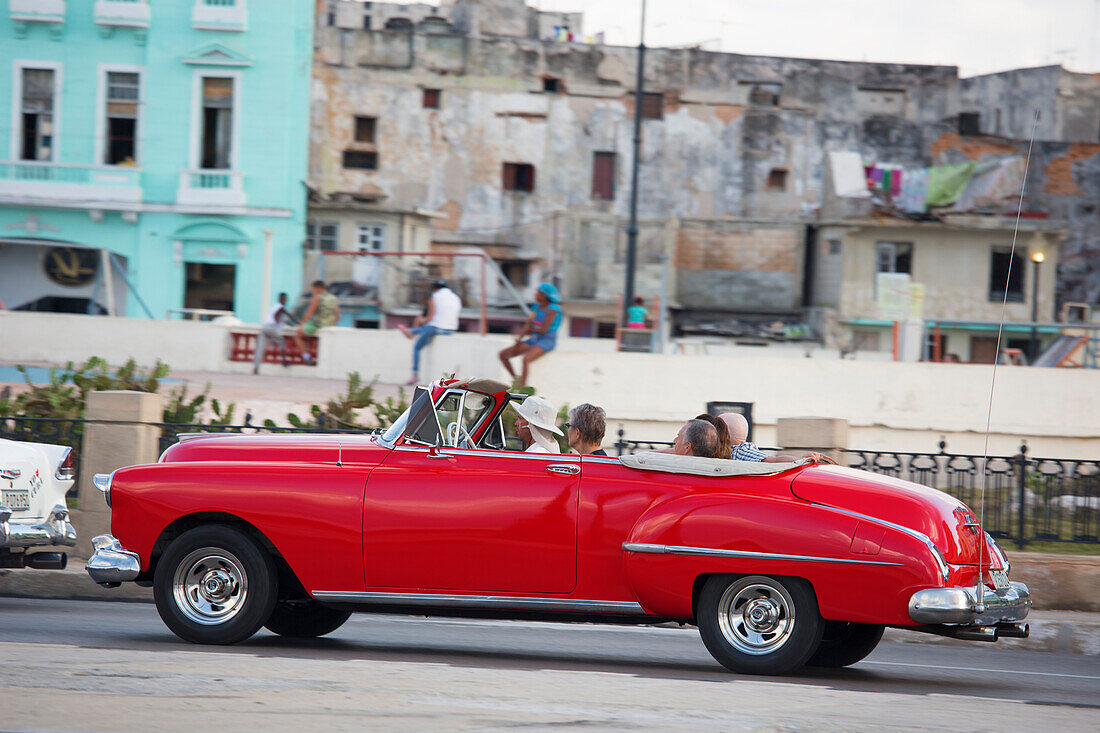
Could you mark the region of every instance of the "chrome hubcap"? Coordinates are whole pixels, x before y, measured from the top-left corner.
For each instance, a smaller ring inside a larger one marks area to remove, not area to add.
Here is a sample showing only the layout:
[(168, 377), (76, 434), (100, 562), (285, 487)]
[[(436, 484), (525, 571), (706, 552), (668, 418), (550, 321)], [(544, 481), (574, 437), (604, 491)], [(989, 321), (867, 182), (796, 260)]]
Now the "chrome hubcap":
[(173, 595), (177, 606), (188, 619), (201, 625), (216, 625), (228, 622), (240, 612), (247, 597), (247, 576), (239, 559), (224, 549), (208, 547), (196, 550), (187, 555), (177, 567), (173, 581)]
[(740, 652), (755, 655), (774, 653), (788, 641), (795, 627), (794, 603), (786, 590), (770, 579), (759, 575), (740, 579), (726, 589), (718, 603), (718, 616), (719, 626), (725, 639)]

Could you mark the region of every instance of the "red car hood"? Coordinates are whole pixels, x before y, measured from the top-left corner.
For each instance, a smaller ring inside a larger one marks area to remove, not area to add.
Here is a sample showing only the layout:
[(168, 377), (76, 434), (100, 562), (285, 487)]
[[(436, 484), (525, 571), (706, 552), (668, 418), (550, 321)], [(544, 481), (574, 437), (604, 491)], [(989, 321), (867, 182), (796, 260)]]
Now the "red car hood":
[(276, 462), (325, 464), (339, 461), (351, 465), (377, 465), (390, 450), (365, 435), (354, 435), (297, 433), (293, 434), (225, 434), (209, 437), (188, 438), (170, 447), (161, 458), (161, 462), (204, 461)]
[[(978, 564), (980, 528), (964, 526), (969, 522), (976, 523), (978, 516), (961, 502), (946, 493), (904, 480), (839, 466), (820, 466), (801, 471), (792, 481), (792, 491), (798, 498), (827, 506), (839, 508), (880, 519), (918, 531), (928, 536), (944, 555), (947, 562), (954, 564)], [(983, 562), (989, 563), (989, 549), (984, 552)]]

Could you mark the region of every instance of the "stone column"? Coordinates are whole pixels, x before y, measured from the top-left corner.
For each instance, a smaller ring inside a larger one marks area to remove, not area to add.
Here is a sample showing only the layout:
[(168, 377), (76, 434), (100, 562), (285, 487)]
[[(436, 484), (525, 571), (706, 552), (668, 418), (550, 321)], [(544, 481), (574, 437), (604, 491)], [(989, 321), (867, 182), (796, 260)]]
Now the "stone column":
[(110, 512), (103, 495), (91, 482), (95, 473), (108, 473), (125, 466), (155, 462), (159, 456), (159, 441), (161, 429), (152, 423), (161, 423), (163, 411), (163, 397), (158, 394), (133, 391), (98, 391), (87, 394), (86, 416), (89, 422), (85, 424), (78, 479), (79, 510), (71, 512), (74, 526), (78, 536), (78, 545), (72, 550), (75, 557), (86, 558), (91, 555), (91, 537), (110, 532)]
[(782, 453), (792, 454), (798, 457), (809, 451), (819, 452), (828, 456), (842, 465), (846, 465), (840, 450), (848, 448), (848, 422), (843, 419), (810, 417), (779, 418), (777, 422), (777, 441)]

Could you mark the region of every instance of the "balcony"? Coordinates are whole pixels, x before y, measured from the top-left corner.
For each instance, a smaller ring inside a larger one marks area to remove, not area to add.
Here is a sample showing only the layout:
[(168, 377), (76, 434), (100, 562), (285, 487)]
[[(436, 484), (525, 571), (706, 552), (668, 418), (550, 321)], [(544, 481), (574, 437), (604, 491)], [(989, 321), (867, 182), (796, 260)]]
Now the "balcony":
[(12, 199), (31, 199), (49, 202), (89, 205), (136, 204), (142, 201), (142, 171), (136, 167), (118, 166), (90, 166), (31, 161), (0, 161), (0, 197)]
[(66, 0), (8, 0), (10, 16), (13, 23), (31, 23), (64, 24), (66, 14)]
[(94, 7), (94, 22), (104, 28), (123, 27), (146, 29), (150, 24), (151, 12), (149, 3), (145, 0), (96, 0)]
[(247, 15), (246, 0), (195, 0), (192, 12), (192, 27), (198, 30), (225, 31), (239, 32), (247, 30)]
[(217, 169), (203, 169), (201, 170), (180, 170), (177, 203), (184, 206), (217, 207), (241, 207), (247, 203), (243, 188), (244, 174), (236, 171)]

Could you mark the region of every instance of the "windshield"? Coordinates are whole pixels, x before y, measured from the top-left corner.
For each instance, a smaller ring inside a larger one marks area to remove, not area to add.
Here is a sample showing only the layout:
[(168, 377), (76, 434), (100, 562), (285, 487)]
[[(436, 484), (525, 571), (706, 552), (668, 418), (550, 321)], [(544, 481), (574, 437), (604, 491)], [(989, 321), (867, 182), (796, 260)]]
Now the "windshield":
[(383, 434), (378, 440), (392, 448), (396, 442), (397, 438), (404, 434), (409, 417), (417, 403), (419, 399), (428, 394), (427, 390), (422, 387), (416, 387), (413, 393), (413, 397), (409, 407), (405, 411)]

